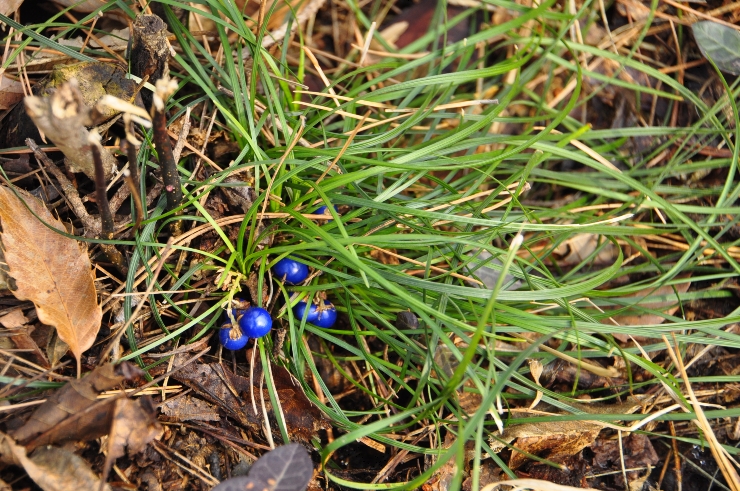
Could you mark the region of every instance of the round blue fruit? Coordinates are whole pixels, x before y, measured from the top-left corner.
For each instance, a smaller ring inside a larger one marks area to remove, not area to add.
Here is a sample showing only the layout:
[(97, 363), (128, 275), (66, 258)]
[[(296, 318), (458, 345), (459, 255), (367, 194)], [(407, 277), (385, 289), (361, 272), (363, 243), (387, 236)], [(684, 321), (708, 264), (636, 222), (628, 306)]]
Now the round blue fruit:
[(220, 330), (219, 335), (220, 342), (223, 347), (230, 350), (238, 350), (244, 348), (248, 342), (249, 338), (238, 326), (234, 326), (228, 322), (223, 324)]
[(259, 338), (265, 335), (271, 330), (272, 324), (272, 319), (269, 313), (264, 309), (257, 307), (251, 307), (245, 311), (239, 320), (239, 326), (245, 335), (251, 338)]
[(325, 301), (317, 309), (317, 319), (312, 323), (317, 326), (323, 328), (331, 328), (335, 324), (337, 317), (337, 312), (335, 307), (331, 302)]
[[(300, 321), (303, 319), (305, 311), (307, 307), (307, 302), (301, 301), (294, 306), (293, 311), (296, 318)], [(318, 310), (316, 304), (310, 303), (309, 309), (306, 320), (311, 323), (315, 323), (318, 317)]]
[[(314, 214), (321, 215), (326, 215), (330, 218), (327, 221), (327, 223), (332, 222), (333, 220), (332, 216), (328, 209), (329, 208), (325, 205), (314, 211)], [(334, 208), (336, 212), (336, 205)]]
[[(325, 301), (318, 305), (311, 303), (308, 307), (308, 312), (306, 321), (323, 328), (330, 328), (335, 324), (337, 317), (337, 312), (334, 306), (331, 302)], [(293, 310), (294, 314), (298, 320), (302, 320), (307, 306), (307, 302), (304, 301), (297, 303)]]
[(307, 265), (299, 262), (289, 257), (286, 257), (277, 262), (272, 269), (274, 275), (286, 283), (294, 285), (303, 282), (308, 277), (309, 271)]

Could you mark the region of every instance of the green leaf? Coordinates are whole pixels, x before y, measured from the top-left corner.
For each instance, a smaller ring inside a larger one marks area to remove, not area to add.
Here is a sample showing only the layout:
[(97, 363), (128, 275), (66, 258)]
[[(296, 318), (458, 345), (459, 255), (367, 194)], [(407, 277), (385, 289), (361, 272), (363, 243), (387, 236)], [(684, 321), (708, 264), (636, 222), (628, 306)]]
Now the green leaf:
[(695, 39), (703, 55), (714, 62), (720, 70), (735, 75), (740, 75), (740, 32), (728, 27), (712, 21), (703, 21), (692, 24), (692, 28)]

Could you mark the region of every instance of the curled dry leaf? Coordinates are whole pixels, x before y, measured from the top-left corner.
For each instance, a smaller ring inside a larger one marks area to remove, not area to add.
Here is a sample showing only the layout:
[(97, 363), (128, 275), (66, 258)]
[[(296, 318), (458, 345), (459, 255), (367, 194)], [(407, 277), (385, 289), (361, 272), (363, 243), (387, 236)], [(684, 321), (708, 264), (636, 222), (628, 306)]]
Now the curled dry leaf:
[[(95, 490), (99, 489), (100, 481), (83, 459), (69, 451), (53, 447), (40, 448), (29, 458), (24, 447), (18, 444), (8, 435), (0, 433), (0, 460), (6, 463), (21, 466), (40, 488), (46, 491), (64, 491)], [(103, 490), (110, 491), (111, 487), (104, 485)]]
[(86, 252), (77, 242), (62, 235), (58, 231), (64, 231), (64, 226), (37, 200), (26, 193), (18, 191), (24, 202), (6, 187), (0, 187), (0, 224), (2, 228), (1, 238), (9, 274), (15, 281), (17, 289), (12, 292), (19, 300), (29, 300), (34, 303), (40, 321), (56, 328), (60, 338), (68, 345), (79, 362), (82, 353), (92, 345), (101, 326), (102, 310), (98, 303), (91, 264)]
[(0, 14), (6, 15), (6, 16), (11, 14), (17, 10), (20, 7), (24, 0), (0, 0)]
[(62, 441), (88, 438), (93, 439), (107, 433), (110, 426), (110, 407), (101, 404), (100, 410), (87, 415), (69, 429), (59, 423), (86, 409), (97, 402), (97, 397), (101, 392), (114, 388), (126, 380), (130, 380), (138, 376), (141, 372), (131, 364), (123, 363), (117, 366), (107, 365), (99, 367), (81, 379), (73, 380), (55, 392), (41, 405), (37, 408), (25, 424), (11, 434), (15, 439), (24, 443), (43, 434), (44, 439), (36, 444), (49, 444)]
[[(264, 423), (262, 411), (254, 412), (252, 402), (253, 395), (256, 407), (264, 400), (268, 416), (274, 414), (268, 390), (263, 383), (260, 394), (261, 365), (254, 366), (254, 380), (233, 373), (216, 363), (210, 364), (199, 364), (195, 363), (183, 368), (173, 375), (175, 379), (185, 384), (205, 400), (218, 407), (242, 426), (257, 432), (261, 431)], [(284, 414), (290, 440), (309, 443), (319, 430), (329, 428), (329, 423), (320, 410), (310, 402), (298, 381), (284, 368), (278, 365), (272, 365), (273, 382)], [(275, 439), (281, 438), (277, 429), (277, 423), (271, 419), (270, 425), (273, 430)], [(184, 359), (182, 355), (176, 359), (175, 366), (179, 366)]]
[(179, 421), (220, 421), (221, 419), (217, 408), (213, 405), (207, 402), (189, 395), (168, 400), (161, 404), (162, 413)]
[(5, 76), (0, 81), (0, 110), (6, 110), (13, 106), (24, 97), (23, 86), (21, 82), (13, 80)]
[(124, 398), (116, 401), (108, 441), (108, 449), (105, 470), (110, 469), (114, 460), (124, 455), (124, 449), (128, 450), (129, 455), (133, 455), (143, 450), (150, 441), (161, 436), (163, 432), (162, 427), (156, 419), (156, 410), (150, 397), (145, 396), (136, 400)]

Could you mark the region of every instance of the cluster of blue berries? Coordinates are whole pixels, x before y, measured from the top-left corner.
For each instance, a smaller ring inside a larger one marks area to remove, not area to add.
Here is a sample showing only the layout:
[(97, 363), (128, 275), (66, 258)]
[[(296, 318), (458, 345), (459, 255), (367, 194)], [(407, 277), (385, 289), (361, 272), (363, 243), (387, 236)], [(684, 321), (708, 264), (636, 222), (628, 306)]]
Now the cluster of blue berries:
[[(229, 317), (222, 326), (219, 333), (219, 338), (223, 347), (230, 350), (238, 350), (246, 346), (249, 338), (258, 338), (264, 336), (271, 330), (272, 324), (272, 319), (270, 315), (266, 310), (259, 307), (251, 307), (244, 309), (238, 307), (231, 309), (231, 313), (237, 324), (232, 324)], [(236, 304), (241, 304), (244, 300), (236, 300)]]
[[(259, 307), (240, 308), (243, 300), (235, 299), (236, 307), (231, 309), (231, 314), (221, 328), (219, 334), (220, 343), (225, 348), (231, 350), (238, 350), (245, 347), (250, 338), (259, 338), (266, 335), (272, 328), (272, 319), (268, 311)], [(335, 324), (337, 317), (337, 312), (333, 304), (325, 300), (319, 300), (318, 303), (309, 304), (305, 301), (298, 302), (293, 309), (294, 315), (301, 320), (306, 316), (306, 321), (322, 328), (330, 328)], [(289, 285), (296, 285), (302, 283), (308, 278), (309, 272), (308, 266), (290, 257), (286, 257), (277, 262), (272, 269), (272, 273), (276, 278)], [(327, 207), (323, 206), (314, 213), (329, 215)], [(232, 316), (236, 324), (231, 323)]]
[[(331, 328), (336, 321), (337, 315), (336, 309), (332, 303), (325, 300), (320, 300), (318, 304), (311, 303), (309, 307), (306, 301), (302, 301), (295, 305), (293, 311), (296, 318), (303, 319), (305, 312), (308, 306), (307, 321), (319, 327), (326, 328)], [(308, 276), (308, 268), (306, 265), (287, 257), (277, 262), (271, 271), (286, 284), (294, 285), (302, 283)]]

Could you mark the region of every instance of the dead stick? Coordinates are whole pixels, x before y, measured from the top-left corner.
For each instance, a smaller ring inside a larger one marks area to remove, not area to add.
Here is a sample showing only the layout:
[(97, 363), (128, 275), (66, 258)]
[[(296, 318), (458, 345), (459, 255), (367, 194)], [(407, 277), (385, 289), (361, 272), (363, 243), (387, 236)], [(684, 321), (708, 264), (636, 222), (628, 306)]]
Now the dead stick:
[[(101, 238), (109, 240), (113, 239), (114, 235), (114, 223), (107, 195), (106, 182), (102, 158), (99, 146), (100, 144), (100, 136), (94, 129), (90, 134), (89, 140), (92, 153), (95, 170), (96, 203), (100, 213), (101, 221)], [(101, 249), (109, 261), (120, 271), (126, 275), (128, 268), (122, 254), (113, 244), (100, 244)]]
[(134, 228), (135, 231), (138, 231), (141, 225), (144, 215), (141, 199), (138, 188), (138, 183), (134, 179), (132, 173), (128, 170), (124, 170), (123, 174), (126, 183), (131, 193), (132, 198), (134, 202), (136, 213)]
[[(161, 79), (156, 82), (156, 92), (153, 99), (153, 113), (152, 117), (153, 127), (153, 137), (159, 160), (167, 203), (166, 211), (170, 212), (178, 208), (181, 204), (183, 198), (179, 173), (173, 152), (171, 141), (168, 135), (164, 102), (178, 86), (173, 80)], [(171, 234), (176, 237), (182, 233), (182, 223), (179, 219), (171, 224)]]
[(95, 167), (95, 181), (96, 203), (100, 213), (101, 219), (101, 235), (107, 239), (112, 239), (114, 230), (114, 223), (107, 196), (105, 178), (102, 160), (100, 151), (98, 147), (99, 141), (99, 137), (94, 131), (91, 135), (91, 150), (93, 155), (93, 159)]

